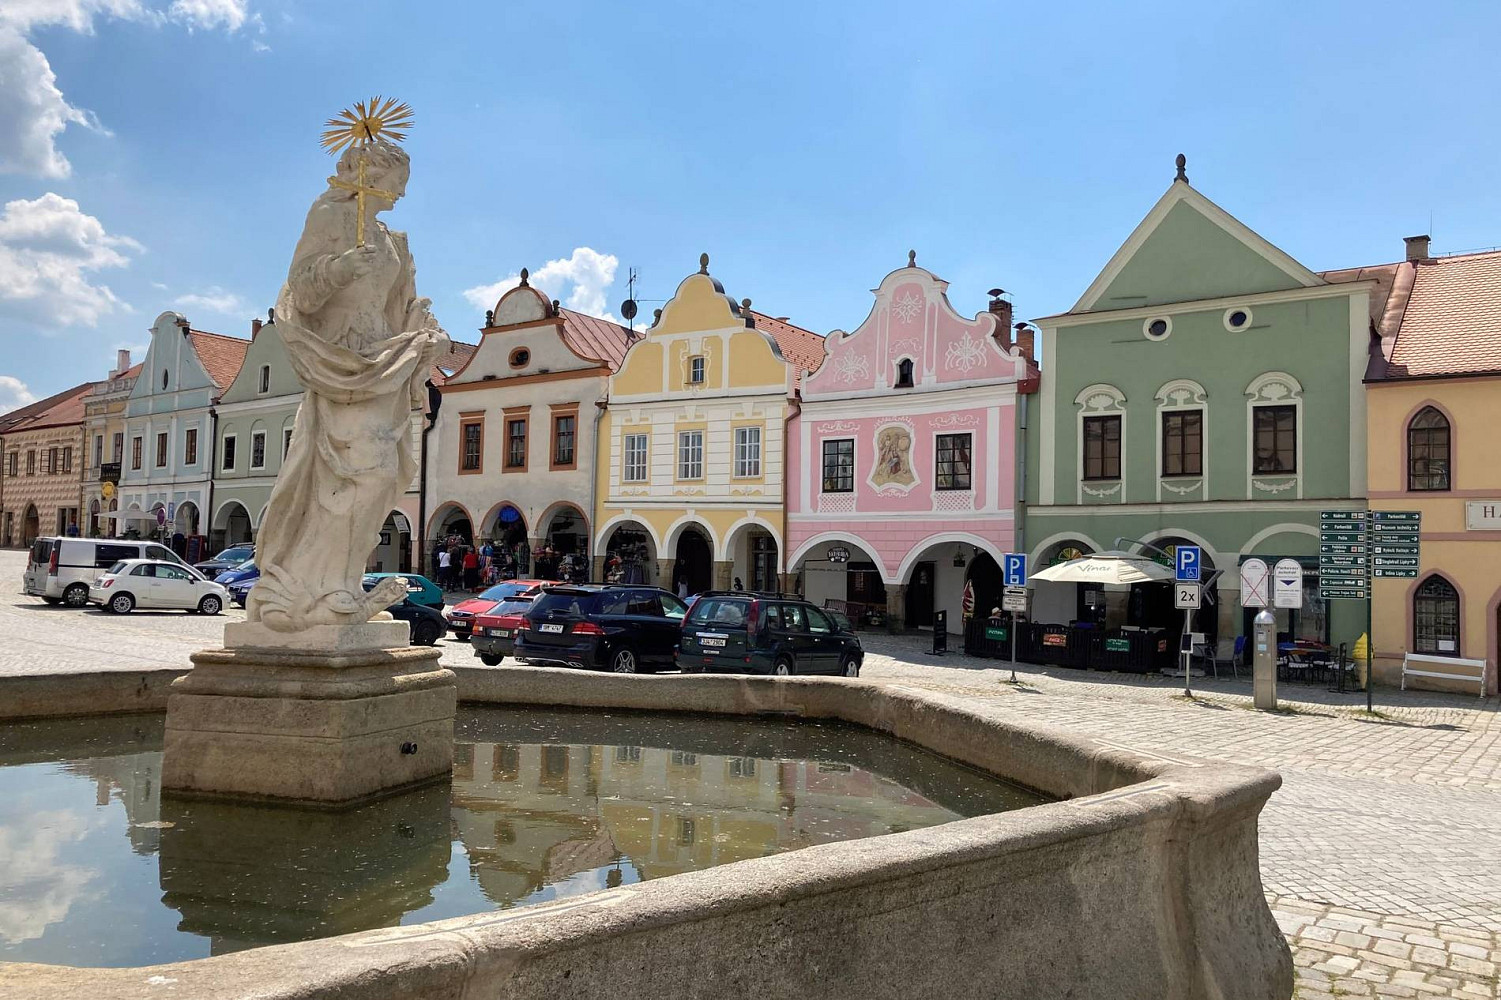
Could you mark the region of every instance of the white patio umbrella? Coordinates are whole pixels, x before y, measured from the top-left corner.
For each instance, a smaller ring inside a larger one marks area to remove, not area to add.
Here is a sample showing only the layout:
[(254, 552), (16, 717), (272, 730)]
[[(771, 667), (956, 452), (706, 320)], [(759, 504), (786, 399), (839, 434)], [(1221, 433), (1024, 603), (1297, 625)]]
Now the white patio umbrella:
[(1030, 579), (1034, 581), (1114, 584), (1125, 585), (1148, 582), (1168, 582), (1175, 579), (1175, 571), (1144, 556), (1117, 550), (1111, 550), (1075, 558), (1031, 574)]

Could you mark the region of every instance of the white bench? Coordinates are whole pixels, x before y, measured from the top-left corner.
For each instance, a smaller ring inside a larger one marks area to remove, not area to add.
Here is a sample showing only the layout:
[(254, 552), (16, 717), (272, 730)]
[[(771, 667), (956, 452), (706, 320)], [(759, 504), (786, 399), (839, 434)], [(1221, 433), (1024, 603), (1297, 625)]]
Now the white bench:
[[(1480, 687), (1480, 697), (1484, 697), (1485, 689), (1487, 661), (1482, 659), (1467, 659), (1407, 652), (1404, 657), (1402, 670), (1401, 689), (1405, 690), (1407, 677), (1424, 677), (1478, 683)], [(1452, 668), (1472, 667), (1476, 673), (1461, 673)], [(1429, 669), (1433, 667), (1444, 667), (1450, 669)]]

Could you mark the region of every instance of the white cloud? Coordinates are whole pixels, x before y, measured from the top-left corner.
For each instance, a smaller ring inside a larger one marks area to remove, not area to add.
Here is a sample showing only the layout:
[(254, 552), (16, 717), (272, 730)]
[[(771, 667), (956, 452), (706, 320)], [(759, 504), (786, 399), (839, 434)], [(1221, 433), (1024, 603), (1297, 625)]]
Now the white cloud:
[(27, 385), (19, 379), (9, 375), (0, 375), (0, 415), (36, 401), (36, 398)]
[[(610, 254), (602, 254), (588, 247), (577, 247), (569, 257), (549, 261), (541, 268), (529, 273), (529, 283), (551, 297), (563, 300), (566, 307), (576, 311), (614, 320), (606, 305), (606, 291), (613, 282), (618, 266), (618, 258)], [(466, 299), (478, 309), (487, 310), (493, 307), (503, 293), (520, 284), (519, 270), (496, 282), (467, 289), (463, 293)]]
[(30, 321), (42, 326), (96, 325), (101, 317), (116, 311), (130, 311), (107, 286), (90, 284), (91, 272), (128, 266), (131, 254), (144, 250), (139, 243), (128, 237), (109, 234), (99, 220), (82, 212), (77, 202), (50, 192), (34, 200), (17, 200), (7, 203), (0, 215), (0, 315)]
[(34, 27), (62, 26), (81, 33), (91, 33), (96, 19), (104, 17), (158, 24), (168, 20), (184, 25), (188, 30), (221, 28), (233, 33), (249, 20), (264, 30), (259, 15), (247, 15), (248, 0), (172, 0), (165, 11), (145, 5), (141, 0), (0, 0), (0, 173), (16, 173), (51, 178), (69, 177), (72, 166), (56, 146), (57, 137), (70, 125), (79, 125), (109, 135), (91, 112), (68, 103), (45, 54), (27, 37)]
[(200, 293), (191, 293), (179, 296), (173, 304), (187, 308), (201, 308), (210, 312), (232, 315), (241, 312), (244, 307), (243, 301), (240, 297), (217, 286), (211, 286)]

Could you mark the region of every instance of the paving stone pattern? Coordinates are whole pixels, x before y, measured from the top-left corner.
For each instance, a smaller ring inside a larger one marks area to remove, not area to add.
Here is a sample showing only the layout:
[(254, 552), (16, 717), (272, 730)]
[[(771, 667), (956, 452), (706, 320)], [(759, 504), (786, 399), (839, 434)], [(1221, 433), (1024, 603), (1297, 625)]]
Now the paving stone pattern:
[[(1279, 770), (1285, 782), (1262, 815), (1262, 865), (1264, 887), (1292, 946), (1299, 971), (1298, 996), (1414, 996), (1497, 997), (1498, 936), (1501, 932), (1501, 725), (1496, 698), (1377, 689), (1377, 716), (1365, 716), (1363, 693), (1330, 694), (1322, 685), (1282, 685), (1283, 713), (1252, 712), (1248, 679), (1193, 679), (1194, 698), (1184, 698), (1181, 679), (1105, 674), (1021, 665), (1013, 686), (1008, 665), (954, 654), (933, 656), (924, 637), (866, 636), (865, 679), (974, 697), (1019, 718), (1063, 726), (1118, 745), (1169, 755), (1191, 755), (1256, 764)], [(21, 595), (0, 599), (0, 675), (183, 666), (190, 652), (220, 643), (224, 623), (244, 616), (235, 609), (213, 619), (178, 612), (111, 614), (51, 607)], [(18, 589), (25, 553), (0, 550), (0, 580)], [(479, 665), (467, 643), (444, 640), (440, 645), (446, 665)]]

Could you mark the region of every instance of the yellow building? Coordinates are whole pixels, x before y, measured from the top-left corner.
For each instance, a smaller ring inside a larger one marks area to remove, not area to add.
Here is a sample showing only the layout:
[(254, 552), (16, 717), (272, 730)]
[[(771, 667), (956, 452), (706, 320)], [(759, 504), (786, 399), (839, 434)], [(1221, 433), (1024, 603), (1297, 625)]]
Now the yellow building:
[[(1497, 416), (1501, 409), (1501, 251), (1432, 259), (1424, 237), (1409, 239), (1409, 259), (1398, 266), (1381, 329), (1380, 356), (1373, 355), (1367, 382), (1369, 499), (1372, 510), (1421, 512), (1419, 565), (1413, 578), (1379, 578), (1374, 581), (1375, 677), (1379, 683), (1399, 684), (1408, 652), (1455, 659), (1456, 663), (1422, 667), (1431, 671), (1482, 676), (1488, 694), (1497, 691), (1498, 644), (1501, 640), (1501, 434), (1497, 434)], [(1418, 677), (1408, 679), (1408, 687), (1434, 687), (1478, 693), (1477, 683)]]
[(608, 402), (599, 424), (595, 498), (595, 578), (647, 583), (673, 590), (729, 589), (737, 579), (748, 589), (779, 589), (784, 568), (784, 479), (785, 429), (799, 378), (822, 358), (821, 337), (751, 310), (749, 299), (737, 304), (708, 272), (705, 254), (699, 272), (684, 280), (643, 339), (634, 344), (609, 382)]

